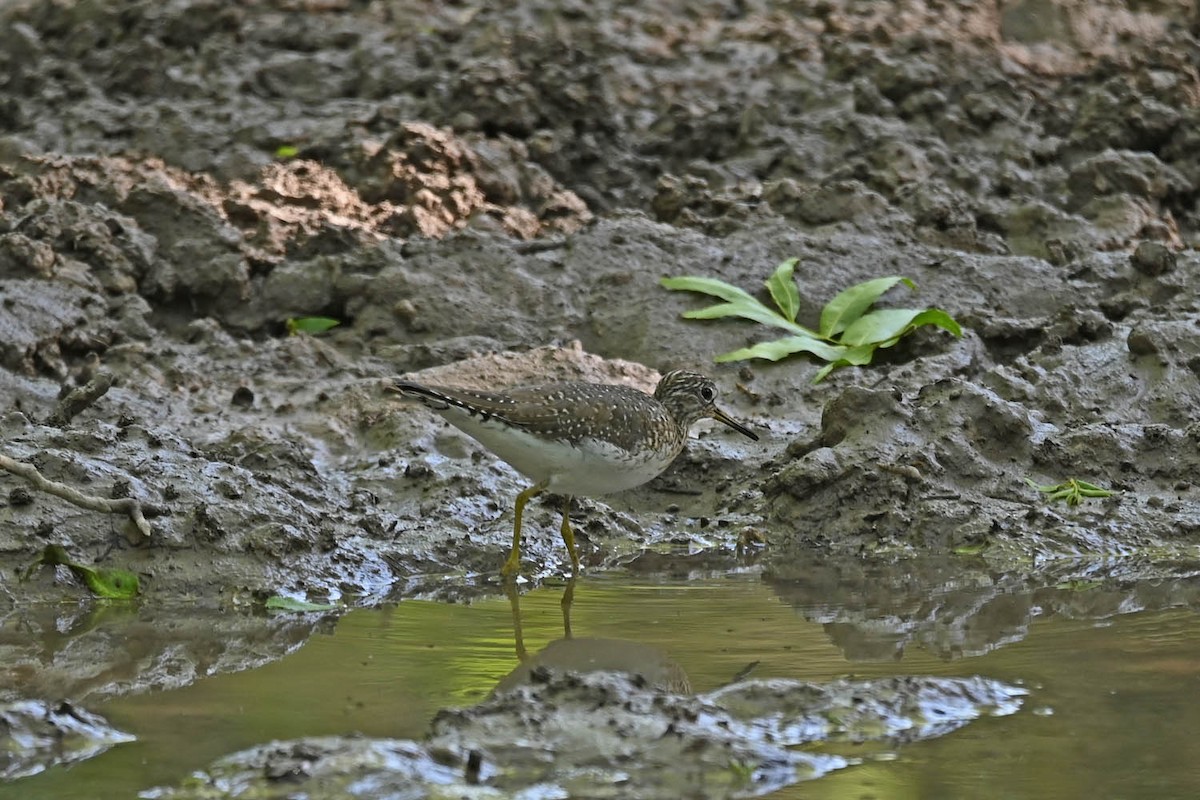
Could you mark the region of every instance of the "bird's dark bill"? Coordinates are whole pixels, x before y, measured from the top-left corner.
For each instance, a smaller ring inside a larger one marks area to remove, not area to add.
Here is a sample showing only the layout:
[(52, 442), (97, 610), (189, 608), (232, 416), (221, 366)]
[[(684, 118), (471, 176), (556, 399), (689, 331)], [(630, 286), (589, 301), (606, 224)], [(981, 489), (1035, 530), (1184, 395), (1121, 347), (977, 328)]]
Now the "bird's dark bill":
[(712, 413), (712, 417), (742, 434), (755, 441), (759, 441), (759, 436), (747, 427), (735, 420), (727, 414), (719, 409), (713, 409)]

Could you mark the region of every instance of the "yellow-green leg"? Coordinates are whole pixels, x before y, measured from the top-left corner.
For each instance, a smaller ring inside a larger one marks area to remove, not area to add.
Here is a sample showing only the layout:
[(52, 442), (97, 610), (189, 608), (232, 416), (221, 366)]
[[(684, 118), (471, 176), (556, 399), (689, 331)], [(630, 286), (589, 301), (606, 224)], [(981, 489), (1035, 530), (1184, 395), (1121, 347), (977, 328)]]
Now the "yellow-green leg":
[(561, 608), (563, 619), (564, 638), (571, 639), (573, 636), (571, 624), (571, 610), (573, 603), (576, 578), (573, 575), (567, 583), (561, 602)]
[(565, 544), (572, 562), (572, 577), (578, 576), (580, 569), (580, 563), (575, 544), (573, 532), (570, 526), (569, 519), (569, 513), (571, 505), (571, 497), (567, 495), (564, 499), (563, 515), (561, 529), (562, 538)]
[(526, 661), (528, 657), (523, 638), (523, 630), (519, 606), (520, 598), (515, 583), (508, 581), (503, 585), (509, 601), (513, 626), (514, 642), (516, 654), (520, 662)]
[(506, 578), (511, 578), (517, 575), (520, 569), (520, 553), (522, 518), (525, 506), (530, 499), (545, 490), (547, 483), (543, 481), (519, 493), (516, 499), (513, 544), (509, 555), (501, 569), (501, 575)]

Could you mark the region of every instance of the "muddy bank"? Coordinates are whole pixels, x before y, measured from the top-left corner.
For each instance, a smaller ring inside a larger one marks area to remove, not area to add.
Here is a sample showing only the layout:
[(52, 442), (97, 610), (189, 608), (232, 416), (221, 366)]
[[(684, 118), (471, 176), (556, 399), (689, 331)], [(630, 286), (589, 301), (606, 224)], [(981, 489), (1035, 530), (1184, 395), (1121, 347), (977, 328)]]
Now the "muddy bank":
[[(381, 381), (400, 372), (470, 387), (574, 377), (652, 387), (658, 371), (684, 366), (714, 375), (729, 409), (764, 435), (757, 445), (705, 428), (666, 475), (624, 495), (581, 500), (573, 511), (585, 567), (673, 568), (672, 550), (730, 564), (749, 543), (771, 578), (787, 582), (829, 557), (887, 565), (922, 554), (959, 554), (963, 575), (1000, 574), (1033, 592), (1061, 581), (1184, 580), (1200, 554), (1197, 472), (1200, 242), (1200, 57), (1190, 5), (905, 3), (885, 13), (874, 3), (658, 3), (488, 7), (410, 3), (252, 4), (94, 0), (5, 5), (0, 24), (0, 454), (34, 465), (44, 477), (102, 499), (131, 498), (157, 510), (144, 542), (126, 517), (79, 508), (0, 471), (0, 624), (8, 671), (0, 700), (61, 692), (139, 691), (164, 685), (163, 654), (184, 652), (171, 680), (252, 666), (297, 644), (309, 627), (239, 616), (275, 595), (357, 604), (417, 595), (460, 599), (495, 590), (521, 478), (461, 434), (380, 394)], [(701, 300), (661, 290), (662, 275), (705, 274), (755, 291), (778, 262), (797, 256), (803, 323), (844, 286), (886, 274), (910, 276), (921, 293), (890, 292), (884, 304), (940, 306), (964, 325), (963, 338), (921, 330), (861, 369), (841, 370), (814, 386), (814, 360), (714, 366), (712, 356), (773, 335), (749, 323), (681, 321)], [(43, 567), (17, 578), (48, 544), (61, 545), (75, 561), (136, 572), (144, 605), (165, 607), (181, 596), (227, 631), (216, 654), (163, 635), (118, 689), (88, 683), (89, 650), (62, 657), (60, 684), (30, 681), (61, 621), (25, 610), (64, 597), (91, 609), (92, 594), (69, 569)], [(564, 569), (554, 506), (537, 503), (527, 513), (526, 578), (535, 581)], [(1051, 503), (1023, 480), (1049, 485), (1077, 477), (1115, 492), (1073, 507)], [(113, 387), (67, 419), (52, 417), (61, 394), (106, 374)], [(342, 323), (326, 335), (289, 335), (288, 320), (319, 314)], [(271, 642), (255, 654), (229, 643), (245, 633)]]

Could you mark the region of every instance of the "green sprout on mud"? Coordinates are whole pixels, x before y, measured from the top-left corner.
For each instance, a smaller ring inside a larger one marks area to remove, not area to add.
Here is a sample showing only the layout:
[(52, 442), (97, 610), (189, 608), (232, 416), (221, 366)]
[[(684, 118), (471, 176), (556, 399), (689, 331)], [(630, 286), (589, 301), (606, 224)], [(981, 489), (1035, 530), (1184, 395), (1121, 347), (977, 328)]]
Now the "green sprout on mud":
[(1047, 495), (1048, 499), (1052, 501), (1063, 500), (1070, 506), (1077, 506), (1087, 498), (1104, 498), (1113, 496), (1114, 492), (1092, 484), (1072, 478), (1056, 485), (1039, 485), (1031, 479), (1025, 478), (1026, 483), (1040, 492)]
[(312, 334), (321, 333), (339, 325), (341, 321), (325, 317), (300, 317), (298, 318), (289, 318), (286, 322), (288, 334), (294, 336), (301, 333)]
[(89, 588), (94, 595), (101, 598), (115, 600), (133, 599), (140, 592), (140, 583), (137, 575), (126, 570), (114, 568), (94, 568), (72, 561), (66, 551), (61, 545), (51, 544), (45, 547), (41, 555), (23, 571), (22, 580), (27, 580), (39, 566), (62, 566), (68, 569)]
[(294, 145), (281, 145), (275, 149), (275, 157), (281, 160), (285, 160), (293, 158), (297, 156), (299, 152), (299, 148)]
[(876, 350), (893, 346), (904, 336), (921, 326), (933, 325), (961, 337), (961, 326), (942, 309), (871, 308), (877, 299), (900, 282), (915, 291), (916, 283), (903, 276), (882, 277), (852, 286), (839, 293), (821, 311), (818, 329), (814, 331), (795, 323), (801, 300), (793, 273), (799, 259), (791, 258), (781, 263), (765, 284), (778, 310), (772, 309), (742, 289), (716, 279), (692, 276), (663, 278), (659, 283), (669, 290), (690, 291), (718, 297), (725, 302), (683, 313), (687, 319), (712, 319), (736, 316), (788, 331), (790, 336), (761, 343), (717, 356), (715, 360), (721, 362), (758, 358), (775, 361), (800, 352), (807, 352), (827, 362), (817, 373), (812, 382), (817, 383), (838, 367), (870, 364)]

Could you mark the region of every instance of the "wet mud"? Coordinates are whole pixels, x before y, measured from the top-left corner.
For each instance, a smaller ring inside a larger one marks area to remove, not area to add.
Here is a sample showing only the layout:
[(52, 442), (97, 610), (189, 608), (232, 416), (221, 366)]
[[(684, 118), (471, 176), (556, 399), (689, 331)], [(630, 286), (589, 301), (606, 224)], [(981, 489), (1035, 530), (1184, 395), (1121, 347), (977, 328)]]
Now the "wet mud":
[[(255, 616), (273, 595), (359, 605), (415, 595), (461, 600), (496, 590), (521, 477), (458, 432), (380, 392), (388, 376), (488, 387), (570, 378), (652, 387), (659, 372), (681, 367), (708, 372), (724, 390), (721, 403), (763, 435), (754, 445), (724, 430), (702, 429), (669, 472), (636, 491), (578, 502), (573, 511), (584, 569), (666, 570), (754, 561), (778, 584), (855, 582), (870, 574), (923, 575), (908, 559), (956, 555), (928, 584), (966, 577), (1039, 591), (1081, 580), (1127, 594), (1138, 580), (1186, 589), (1199, 555), (1200, 257), (1200, 21), (1192, 4), (918, 2), (434, 4), (428, 3), (12, 2), (0, 10), (0, 453), (90, 497), (139, 503), (150, 536), (128, 515), (79, 507), (0, 470), (0, 702), (143, 691), (288, 653), (320, 622)], [(964, 325), (963, 338), (921, 330), (862, 368), (840, 370), (816, 385), (814, 360), (713, 365), (713, 356), (772, 335), (751, 323), (682, 321), (700, 299), (660, 289), (663, 275), (710, 275), (756, 292), (776, 263), (797, 256), (801, 321), (813, 325), (822, 305), (845, 286), (889, 273), (912, 277), (920, 294), (892, 291), (883, 304), (942, 307)], [(52, 543), (79, 562), (137, 573), (143, 605), (104, 636), (141, 624), (156, 632), (116, 685), (94, 678), (97, 649), (45, 643), (88, 622), (93, 593), (63, 566), (26, 569)], [(530, 504), (525, 524), (527, 580), (563, 572), (554, 500)], [(179, 646), (190, 634), (147, 618), (182, 605), (224, 632), (204, 647)], [(1076, 477), (1115, 492), (1074, 506), (1051, 502), (1024, 479), (1048, 486)], [(328, 333), (291, 335), (287, 321), (314, 315), (341, 321)], [(112, 387), (64, 411), (61, 398), (101, 377)]]

